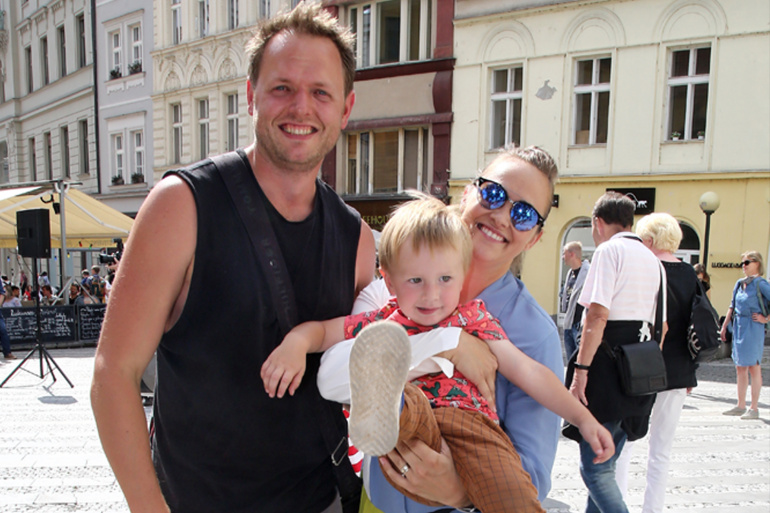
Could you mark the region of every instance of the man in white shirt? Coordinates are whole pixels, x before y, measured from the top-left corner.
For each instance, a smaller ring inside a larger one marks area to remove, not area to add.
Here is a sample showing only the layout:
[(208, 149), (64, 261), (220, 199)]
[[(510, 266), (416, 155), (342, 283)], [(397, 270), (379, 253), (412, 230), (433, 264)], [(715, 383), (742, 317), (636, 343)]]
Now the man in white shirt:
[[(600, 464), (593, 463), (595, 456), (589, 445), (571, 430), (564, 433), (580, 442), (580, 471), (589, 492), (586, 513), (602, 512), (627, 513), (627, 507), (615, 480), (615, 464), (626, 440), (635, 440), (646, 434), (655, 395), (636, 397), (627, 396), (620, 389), (616, 366), (608, 351), (615, 346), (648, 340), (652, 337), (659, 288), (665, 291), (665, 277), (658, 259), (631, 230), (634, 219), (635, 203), (626, 196), (611, 191), (604, 194), (595, 204), (592, 216), (592, 235), (597, 247), (578, 302), (587, 309), (578, 350), (571, 360), (567, 374), (567, 383), (573, 395), (583, 402), (600, 422), (613, 434), (617, 453), (609, 460)], [(661, 306), (665, 322), (665, 302)]]

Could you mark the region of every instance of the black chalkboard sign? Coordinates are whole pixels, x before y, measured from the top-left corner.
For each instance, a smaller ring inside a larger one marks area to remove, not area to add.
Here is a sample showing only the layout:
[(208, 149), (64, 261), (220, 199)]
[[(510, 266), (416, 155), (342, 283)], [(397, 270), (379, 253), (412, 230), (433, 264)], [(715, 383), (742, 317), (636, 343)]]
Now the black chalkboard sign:
[[(77, 335), (75, 310), (75, 306), (41, 306), (41, 329), (43, 342), (74, 341)], [(2, 311), (9, 337), (12, 342), (30, 341), (34, 342), (36, 338), (36, 330), (37, 324), (35, 307), (13, 307), (11, 308), (3, 308)]]
[(79, 307), (78, 311), (79, 325), (79, 338), (84, 341), (91, 340), (98, 340), (107, 304), (88, 304)]

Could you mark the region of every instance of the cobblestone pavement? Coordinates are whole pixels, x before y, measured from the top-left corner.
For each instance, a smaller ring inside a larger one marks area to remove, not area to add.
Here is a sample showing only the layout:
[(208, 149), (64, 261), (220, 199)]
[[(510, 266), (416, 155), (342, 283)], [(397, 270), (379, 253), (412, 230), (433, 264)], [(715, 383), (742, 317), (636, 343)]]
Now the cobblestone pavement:
[[(6, 513), (27, 512), (127, 512), (128, 508), (100, 446), (90, 406), (89, 389), (93, 365), (94, 348), (52, 349), (51, 354), (75, 387), (71, 389), (61, 375), (54, 384), (50, 376), (39, 378), (39, 360), (34, 358), (12, 377), (0, 391), (0, 510)], [(673, 451), (667, 506), (669, 512), (727, 513), (767, 513), (770, 509), (770, 390), (765, 386), (761, 397), (759, 421), (743, 421), (735, 417), (724, 417), (721, 412), (735, 405), (735, 370), (729, 358), (705, 365), (699, 372), (699, 386), (686, 401)], [(579, 477), (577, 443), (561, 439), (553, 474), (554, 487), (545, 505), (550, 513), (581, 512), (587, 494)], [(637, 443), (631, 468), (629, 503), (631, 511), (639, 511), (644, 487), (644, 469), (641, 458), (646, 454), (646, 441)], [(5, 379), (19, 363), (0, 360), (0, 379)], [(763, 363), (763, 381), (770, 386), (770, 351), (766, 348)]]

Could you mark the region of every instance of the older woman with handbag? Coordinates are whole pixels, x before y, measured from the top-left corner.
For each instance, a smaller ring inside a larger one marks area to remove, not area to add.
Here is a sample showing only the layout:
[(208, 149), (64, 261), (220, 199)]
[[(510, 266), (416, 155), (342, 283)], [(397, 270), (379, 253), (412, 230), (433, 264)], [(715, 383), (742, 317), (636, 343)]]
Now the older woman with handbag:
[[(734, 288), (731, 302), (721, 329), (721, 340), (726, 341), (728, 327), (732, 322), (732, 357), (736, 366), (738, 399), (737, 406), (722, 413), (731, 416), (740, 416), (744, 420), (759, 419), (758, 403), (762, 382), (760, 363), (762, 358), (765, 334), (764, 326), (770, 319), (767, 304), (770, 300), (770, 284), (762, 277), (764, 266), (761, 254), (755, 251), (747, 251), (741, 257), (741, 264), (745, 277), (738, 280)], [(749, 380), (751, 376), (751, 408), (746, 409), (746, 396)]]
[[(635, 232), (662, 263), (666, 273), (667, 283), (667, 314), (668, 330), (663, 340), (662, 352), (665, 359), (668, 389), (658, 393), (652, 411), (649, 429), (649, 449), (646, 476), (647, 480), (642, 513), (663, 512), (670, 455), (675, 433), (686, 396), (697, 384), (695, 371), (697, 367), (688, 348), (688, 327), (690, 323), (692, 305), (698, 284), (698, 279), (692, 266), (677, 259), (673, 254), (678, 248), (682, 238), (682, 231), (676, 219), (667, 213), (655, 213), (644, 217), (638, 221)], [(627, 442), (617, 462), (616, 479), (625, 499), (633, 442)]]

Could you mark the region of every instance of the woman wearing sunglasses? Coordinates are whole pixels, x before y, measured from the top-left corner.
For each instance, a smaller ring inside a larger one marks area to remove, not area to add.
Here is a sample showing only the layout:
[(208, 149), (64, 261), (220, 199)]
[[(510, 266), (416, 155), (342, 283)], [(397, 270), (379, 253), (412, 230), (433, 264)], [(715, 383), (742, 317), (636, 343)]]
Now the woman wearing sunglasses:
[[(736, 366), (738, 401), (737, 406), (722, 413), (729, 416), (739, 416), (744, 420), (759, 419), (758, 403), (762, 382), (760, 363), (762, 358), (765, 335), (765, 325), (770, 317), (762, 312), (769, 313), (766, 305), (770, 302), (770, 285), (761, 275), (765, 273), (761, 254), (755, 251), (748, 251), (741, 256), (741, 265), (745, 277), (738, 280), (735, 285), (731, 302), (721, 329), (721, 339), (725, 342), (728, 327), (732, 321), (732, 357)], [(751, 379), (751, 399), (750, 408), (746, 410), (746, 394), (750, 377)], [(763, 301), (764, 305), (759, 304)]]
[[(499, 319), (510, 340), (527, 355), (546, 366), (559, 378), (564, 378), (559, 334), (555, 324), (529, 293), (523, 283), (510, 272), (518, 265), (524, 253), (540, 240), (544, 224), (550, 210), (557, 170), (555, 163), (547, 153), (536, 147), (520, 148), (508, 147), (464, 191), (460, 204), (463, 219), (471, 229), (474, 250), (470, 269), (464, 283), (461, 301), (481, 298), (491, 313)], [(485, 344), (455, 328), (448, 328), (434, 341), (413, 341), (412, 348), (420, 347), (419, 353), (426, 355), (426, 344), (435, 344), (436, 349), (429, 354), (447, 357), (489, 398), (495, 397), (496, 409), (506, 433), (514, 442), (525, 469), (529, 474), (542, 502), (551, 487), (551, 471), (555, 457), (560, 427), (559, 418), (494, 371), (496, 365)], [(471, 506), (455, 469), (451, 454), (443, 443), (441, 452), (435, 452), (420, 442), (398, 444), (396, 449), (381, 459), (383, 468), (367, 456), (364, 471), (364, 480), (371, 502), (364, 503), (361, 512), (410, 513), (444, 512)], [(360, 294), (353, 313), (378, 308), (388, 300), (387, 290), (378, 281)], [(435, 508), (411, 501), (387, 484), (383, 472), (409, 492), (452, 508)], [(333, 377), (319, 375), (319, 388), (328, 399), (326, 391), (336, 387), (344, 391), (344, 378), (335, 377), (336, 383), (321, 383)], [(436, 330), (421, 336), (440, 333)], [(324, 358), (331, 356), (328, 350)]]

